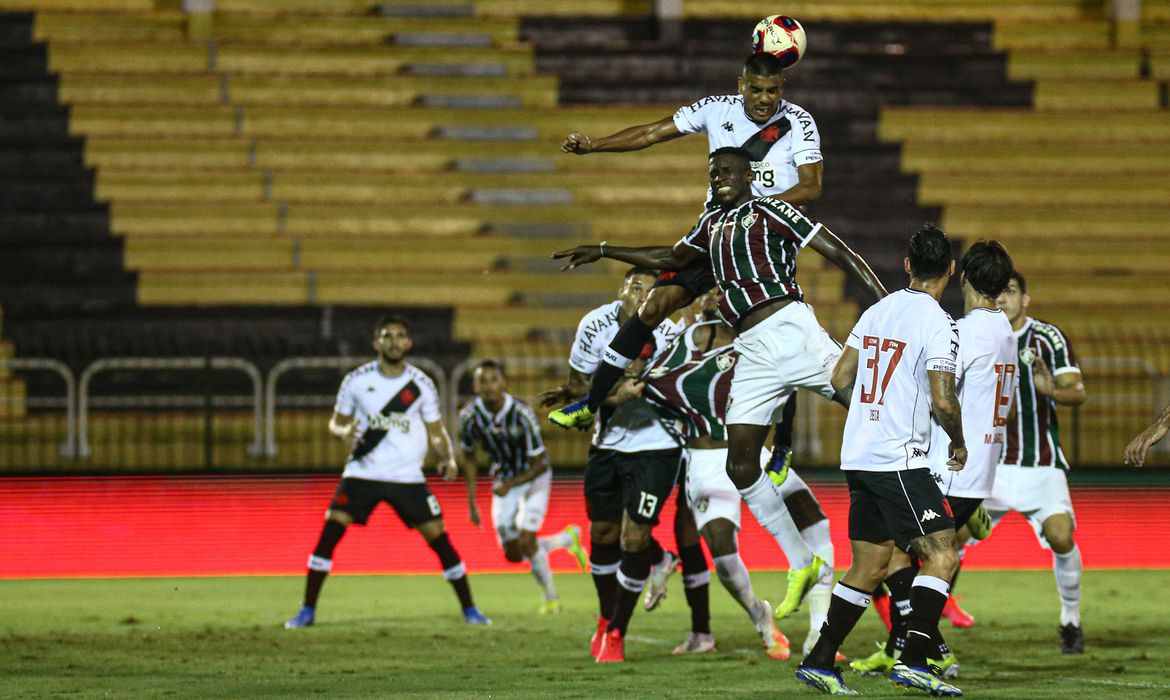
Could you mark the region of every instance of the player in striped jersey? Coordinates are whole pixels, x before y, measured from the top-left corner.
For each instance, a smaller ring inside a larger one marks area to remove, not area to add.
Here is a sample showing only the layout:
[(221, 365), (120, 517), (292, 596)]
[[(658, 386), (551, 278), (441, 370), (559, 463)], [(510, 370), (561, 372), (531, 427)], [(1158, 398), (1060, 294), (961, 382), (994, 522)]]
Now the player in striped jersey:
[(1144, 465), (1148, 449), (1164, 438), (1170, 429), (1170, 403), (1162, 411), (1159, 417), (1144, 430), (1135, 437), (1127, 446), (1124, 454), (1126, 463), (1140, 467)]
[(983, 503), (995, 521), (1012, 509), (1022, 514), (1032, 526), (1042, 546), (1053, 550), (1055, 576), (1061, 603), (1060, 633), (1062, 653), (1084, 653), (1084, 639), (1079, 610), (1082, 558), (1074, 539), (1075, 519), (1066, 475), (1069, 465), (1060, 445), (1057, 405), (1076, 406), (1084, 402), (1086, 395), (1081, 373), (1070, 340), (1054, 325), (1029, 317), (1027, 311), (1031, 301), (1024, 276), (1016, 270), (1008, 287), (997, 301), (1011, 322), (1019, 351), (1019, 380), (1015, 396), (1016, 418), (1008, 421), (1006, 446), (1001, 463), (997, 469), (991, 496)]
[(544, 600), (538, 611), (542, 614), (559, 613), (562, 609), (548, 562), (548, 553), (564, 548), (574, 555), (582, 569), (586, 568), (587, 556), (581, 546), (579, 525), (570, 525), (556, 535), (537, 538), (548, 509), (552, 478), (551, 467), (533, 408), (506, 392), (506, 378), (503, 365), (487, 359), (476, 367), (473, 376), (473, 390), (476, 396), (459, 414), (459, 433), (462, 450), (461, 464), (466, 478), (469, 510), (473, 524), (480, 525), (480, 514), (475, 499), (479, 448), (490, 458), (490, 474), (492, 478), (492, 522), (507, 560), (516, 563), (527, 560), (543, 594)]
[[(787, 659), (790, 645), (772, 622), (771, 605), (753, 595), (747, 571), (738, 553), (737, 534), (740, 526), (741, 496), (726, 474), (727, 448), (725, 417), (737, 355), (732, 345), (734, 337), (729, 326), (717, 317), (719, 293), (714, 289), (697, 300), (699, 323), (691, 326), (642, 372), (643, 395), (674, 409), (684, 417), (688, 426), (687, 502), (715, 560), (717, 573), (724, 586), (748, 613), (772, 659)], [(806, 544), (825, 562), (821, 572), (831, 584), (833, 553), (828, 520), (814, 495), (786, 460), (774, 478)], [(823, 607), (810, 606), (810, 628), (805, 650), (814, 646), (829, 602), (826, 594)], [(761, 462), (767, 464), (771, 457), (762, 453)]]

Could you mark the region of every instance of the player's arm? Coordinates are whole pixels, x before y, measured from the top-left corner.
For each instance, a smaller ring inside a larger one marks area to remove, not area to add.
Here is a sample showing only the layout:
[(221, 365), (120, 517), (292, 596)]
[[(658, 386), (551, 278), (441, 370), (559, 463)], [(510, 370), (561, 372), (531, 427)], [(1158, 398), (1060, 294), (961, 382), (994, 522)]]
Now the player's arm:
[(807, 163), (797, 167), (798, 182), (788, 189), (774, 196), (775, 198), (783, 200), (794, 205), (804, 205), (819, 199), (822, 191), (823, 161), (812, 163)]
[(570, 367), (569, 372), (569, 378), (566, 383), (555, 388), (541, 393), (539, 397), (541, 406), (551, 406), (575, 399), (583, 395), (588, 391), (590, 384), (590, 376)]
[(808, 244), (811, 248), (843, 270), (853, 279), (860, 283), (875, 300), (879, 300), (887, 295), (887, 291), (865, 260), (850, 248), (833, 233), (822, 225), (820, 229), (811, 239)]
[(834, 399), (845, 407), (849, 407), (856, 379), (859, 359), (859, 354), (856, 349), (846, 344), (833, 369), (831, 377), (831, 384), (834, 390)]
[(567, 135), (562, 145), (562, 151), (566, 153), (585, 154), (597, 152), (625, 152), (645, 149), (655, 144), (674, 139), (684, 135), (676, 126), (673, 117), (667, 117), (648, 124), (632, 126), (610, 135), (595, 140), (582, 133), (574, 132)]
[(1051, 398), (1059, 405), (1074, 406), (1079, 406), (1087, 399), (1082, 375), (1079, 370), (1064, 371), (1054, 376), (1042, 359), (1038, 355), (1032, 365), (1034, 384), (1038, 392)]
[(481, 522), (481, 516), (476, 502), (478, 467), (478, 456), (475, 450), (463, 449), (457, 459), (458, 465), (464, 477), (467, 492), (469, 517), (473, 525), (479, 526)]
[(658, 270), (682, 270), (702, 253), (696, 249), (680, 242), (672, 246), (659, 246), (629, 247), (613, 246), (604, 242), (598, 245), (580, 246), (553, 253), (552, 258), (557, 259), (568, 258), (568, 262), (561, 269), (562, 271), (593, 263), (603, 258), (607, 258), (633, 265)]
[(346, 415), (335, 411), (332, 415), (328, 427), (330, 433), (339, 438), (346, 440), (351, 440), (355, 435), (358, 425), (358, 421), (354, 415)]
[(538, 477), (551, 469), (551, 464), (547, 452), (545, 452), (532, 458), (533, 461), (528, 469), (500, 483), (493, 491), (498, 496), (504, 496), (511, 490), (516, 487), (534, 480)]
[(458, 471), (455, 458), (455, 453), (450, 438), (442, 421), (438, 420), (431, 422), (425, 422), (426, 431), (430, 450), (440, 457), (436, 468), (446, 481), (452, 480), (456, 475)]
[(938, 370), (928, 370), (932, 399), (932, 415), (950, 438), (952, 457), (948, 461), (949, 468), (953, 471), (960, 471), (965, 464), (967, 453), (962, 428), (962, 420), (960, 404), (957, 395), (955, 373)]
[(1131, 441), (1125, 450), (1125, 463), (1137, 466), (1143, 466), (1148, 449), (1165, 437), (1170, 430), (1170, 404), (1166, 405), (1158, 419), (1149, 426)]

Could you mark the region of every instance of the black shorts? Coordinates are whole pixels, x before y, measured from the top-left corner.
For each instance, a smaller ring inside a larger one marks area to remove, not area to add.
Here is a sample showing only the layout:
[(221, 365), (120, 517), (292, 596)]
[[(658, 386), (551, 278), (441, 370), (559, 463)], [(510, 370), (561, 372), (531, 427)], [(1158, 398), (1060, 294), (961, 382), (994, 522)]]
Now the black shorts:
[(684, 288), (694, 299), (701, 296), (716, 286), (716, 282), (710, 258), (706, 255), (702, 255), (682, 270), (676, 271), (663, 272), (658, 278), (655, 287), (676, 285)]
[(334, 495), (329, 509), (348, 513), (356, 524), (365, 525), (370, 514), (379, 502), (386, 501), (408, 527), (414, 528), (429, 521), (441, 518), (442, 513), (439, 503), (425, 483), (394, 483), (354, 478), (343, 478)]
[(584, 488), (587, 514), (591, 521), (620, 522), (623, 511), (635, 522), (643, 524), (657, 524), (660, 512), (675, 485), (682, 460), (682, 449), (648, 451), (633, 453), (625, 453), (612, 450), (594, 448), (590, 450), (585, 472)]
[(938, 487), (929, 468), (886, 472), (850, 470), (845, 471), (850, 494), (849, 535), (851, 540), (879, 543), (893, 540), (900, 549), (908, 552), (910, 540), (935, 532), (954, 529), (955, 524), (950, 508)]
[(957, 530), (963, 526), (979, 508), (983, 501), (981, 498), (975, 498), (951, 496), (947, 496), (946, 499), (952, 512), (952, 517), (955, 523), (955, 529)]

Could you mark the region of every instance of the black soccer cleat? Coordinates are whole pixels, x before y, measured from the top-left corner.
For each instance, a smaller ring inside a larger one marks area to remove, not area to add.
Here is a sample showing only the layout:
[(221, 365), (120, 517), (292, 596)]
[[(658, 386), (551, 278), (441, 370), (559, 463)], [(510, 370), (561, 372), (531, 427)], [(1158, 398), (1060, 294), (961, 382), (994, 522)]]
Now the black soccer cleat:
[(1085, 646), (1083, 630), (1080, 626), (1069, 623), (1060, 627), (1061, 647), (1061, 654), (1083, 654), (1085, 650)]

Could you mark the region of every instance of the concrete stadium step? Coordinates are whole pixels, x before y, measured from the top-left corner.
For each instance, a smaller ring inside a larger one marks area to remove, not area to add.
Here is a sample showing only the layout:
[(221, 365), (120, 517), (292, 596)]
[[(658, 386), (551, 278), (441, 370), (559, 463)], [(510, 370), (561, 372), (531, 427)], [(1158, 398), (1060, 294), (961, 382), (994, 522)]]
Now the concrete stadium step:
[(1141, 51), (1134, 49), (1085, 52), (1076, 50), (1050, 51), (1020, 49), (1009, 51), (1007, 69), (1008, 78), (1013, 81), (1070, 79), (1075, 80), (1138, 79), (1140, 75), (1142, 60)]
[(1086, 112), (1060, 113), (1035, 112), (1030, 110), (891, 108), (883, 109), (879, 124), (879, 136), (884, 141), (895, 141), (964, 144), (980, 143), (1033, 145), (1048, 143), (1062, 143), (1069, 148), (1085, 143), (1100, 144), (1104, 141), (1130, 145), (1141, 142), (1170, 143), (1170, 119), (1165, 111), (1108, 112), (1109, 130), (1086, 129)]
[(1102, 241), (1082, 238), (1055, 240), (1030, 240), (1026, 238), (1017, 238), (1005, 242), (1016, 266), (1026, 272), (1034, 271), (1038, 280), (1051, 273), (1078, 273), (1090, 275), (1159, 273), (1163, 275), (1170, 274), (1170, 255), (1164, 253), (1158, 240), (1124, 239)]
[(1039, 145), (1021, 144), (1007, 145), (983, 144), (977, 145), (933, 143), (910, 140), (902, 145), (902, 164), (906, 171), (930, 174), (983, 175), (1010, 173), (1019, 175), (1030, 174), (1104, 176), (1170, 174), (1170, 143), (1128, 144), (1123, 143), (1107, 144), (1078, 143), (1072, 148), (1058, 142)]
[(1073, 17), (1059, 18), (1039, 18), (1034, 21), (1018, 22), (997, 21), (994, 26), (993, 47), (1000, 50), (1033, 49), (1049, 49), (1087, 52), (1108, 51), (1111, 43), (1109, 22), (1102, 20), (1068, 21), (1078, 19)]
[(505, 77), (400, 76), (377, 78), (340, 77), (332, 78), (293, 76), (172, 76), (162, 81), (156, 76), (101, 76), (67, 73), (60, 78), (59, 96), (62, 102), (102, 106), (215, 106), (228, 104), (246, 107), (267, 106), (307, 107), (408, 107), (459, 99), (470, 107), (476, 102), (493, 107), (555, 106), (557, 102), (557, 82), (555, 77), (531, 76), (525, 78)]
[(228, 74), (389, 76), (414, 71), (433, 71), (435, 66), (449, 66), (466, 72), (470, 66), (487, 75), (531, 75), (535, 67), (531, 48), (519, 46), (500, 49), (445, 47), (378, 47), (192, 46), (188, 44), (51, 44), (49, 48), (49, 67), (55, 73), (73, 72), (179, 74), (218, 72)]
[(1165, 235), (1170, 218), (1170, 206), (1122, 210), (1105, 206), (1088, 208), (1084, 207), (1039, 208), (1035, 207), (949, 206), (944, 209), (943, 224), (945, 229), (953, 235), (968, 238), (995, 238), (1008, 242), (1025, 238), (1037, 240), (1090, 236), (1100, 240), (1152, 238)]
[(993, 0), (976, 3), (958, 3), (947, 0), (839, 0), (831, 2), (817, 2), (813, 0), (795, 0), (785, 3), (782, 9), (767, 0), (725, 0), (718, 3), (691, 2), (683, 8), (689, 18), (724, 18), (735, 17), (752, 20), (782, 11), (807, 23), (812, 20), (918, 20), (941, 21), (1037, 20), (1052, 19), (1076, 20), (1084, 16), (1083, 3), (1073, 0), (1030, 0), (1019, 2), (1008, 0)]
[(1114, 110), (1121, 112), (1156, 110), (1162, 106), (1162, 85), (1151, 80), (1128, 79), (1113, 79), (1071, 82), (1062, 80), (1039, 80), (1035, 83), (1033, 101), (1034, 107), (1039, 110), (1084, 112), (1102, 110)]
[(0, 11), (72, 12), (130, 12), (137, 13), (153, 11), (155, 4), (154, 0), (0, 0)]
[(1155, 49), (1150, 51), (1150, 59), (1151, 73), (1152, 77), (1163, 80), (1170, 79), (1170, 31), (1167, 32), (1167, 40), (1164, 48)]
[(1065, 274), (1048, 274), (1028, 276), (1029, 294), (1036, 300), (1059, 299), (1061, 304), (1146, 304), (1150, 299), (1165, 300), (1170, 298), (1170, 277), (1162, 275), (1092, 275), (1080, 272)]
[(940, 175), (923, 175), (919, 182), (919, 200), (922, 204), (938, 206), (993, 204), (997, 206), (1030, 206), (1040, 208), (1065, 206), (1084, 207), (1089, 206), (1118, 207), (1163, 207), (1167, 201), (1166, 193), (1170, 190), (1170, 174), (1141, 176), (1125, 174), (1111, 176), (1096, 174), (1089, 177), (1079, 174), (1068, 176), (1029, 177), (1017, 175), (1012, 170), (1004, 170), (1005, 175), (980, 177), (976, 176), (965, 177), (949, 173)]

